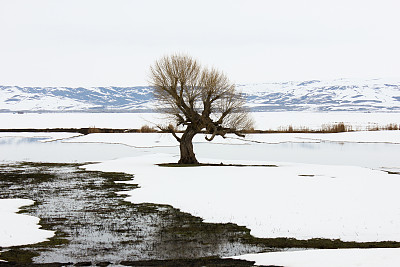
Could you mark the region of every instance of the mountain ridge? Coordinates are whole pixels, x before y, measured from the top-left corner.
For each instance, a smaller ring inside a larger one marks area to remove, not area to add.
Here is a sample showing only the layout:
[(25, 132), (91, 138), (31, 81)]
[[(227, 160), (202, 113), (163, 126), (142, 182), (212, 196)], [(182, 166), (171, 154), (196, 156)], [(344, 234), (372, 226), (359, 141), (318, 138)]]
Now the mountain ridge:
[[(261, 111), (348, 111), (371, 112), (377, 111), (386, 112), (400, 112), (400, 82), (381, 79), (360, 80), (338, 79), (327, 81), (315, 80), (282, 82), (278, 83), (238, 84), (235, 86), (244, 94), (247, 99), (246, 105), (254, 112)], [(151, 86), (118, 87), (114, 86), (102, 87), (34, 87), (0, 86), (0, 112), (153, 112), (155, 105)]]

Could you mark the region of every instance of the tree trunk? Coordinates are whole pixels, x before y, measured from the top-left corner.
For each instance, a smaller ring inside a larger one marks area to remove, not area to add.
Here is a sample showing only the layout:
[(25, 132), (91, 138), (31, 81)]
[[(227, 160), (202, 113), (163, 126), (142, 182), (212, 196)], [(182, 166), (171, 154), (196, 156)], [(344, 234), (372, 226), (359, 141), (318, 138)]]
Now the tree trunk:
[(181, 164), (198, 164), (198, 162), (195, 156), (193, 149), (193, 145), (192, 140), (194, 136), (195, 136), (197, 132), (192, 129), (188, 128), (187, 128), (181, 138), (180, 143), (180, 159), (178, 163)]

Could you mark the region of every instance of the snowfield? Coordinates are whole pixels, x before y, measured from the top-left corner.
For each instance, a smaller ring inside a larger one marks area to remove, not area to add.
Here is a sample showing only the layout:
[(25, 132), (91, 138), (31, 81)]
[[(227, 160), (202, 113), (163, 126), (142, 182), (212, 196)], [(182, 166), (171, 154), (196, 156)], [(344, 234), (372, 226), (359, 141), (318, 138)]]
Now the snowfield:
[(54, 235), (54, 231), (42, 230), (38, 224), (40, 219), (36, 217), (20, 214), (16, 214), (20, 207), (34, 204), (33, 200), (21, 199), (0, 199), (0, 247), (4, 247), (17, 246), (42, 242), (47, 240)]
[[(391, 175), (384, 172), (359, 167), (287, 163), (283, 164), (272, 162), (223, 161), (224, 163), (259, 164), (277, 164), (277, 167), (189, 167), (185, 168), (159, 167), (155, 163), (176, 162), (177, 156), (157, 154), (145, 156), (121, 159), (85, 166), (86, 170), (113, 171), (130, 173), (136, 175), (132, 183), (138, 183), (140, 188), (130, 192), (125, 192), (128, 196), (126, 200), (136, 203), (154, 203), (167, 204), (204, 219), (208, 222), (223, 223), (231, 222), (248, 227), (253, 235), (266, 238), (283, 237), (291, 237), (299, 239), (319, 238), (340, 239), (344, 241), (400, 241), (400, 196), (397, 192), (400, 185), (400, 180), (397, 175)], [(219, 163), (223, 160), (200, 159), (201, 162)]]
[[(178, 162), (178, 149), (170, 150), (165, 154), (156, 153), (158, 147), (176, 147), (178, 144), (171, 134), (150, 133), (146, 134), (133, 133), (99, 134), (84, 135), (69, 133), (0, 133), (0, 137), (37, 137), (46, 138), (40, 142), (63, 139), (62, 143), (115, 143), (140, 148), (147, 148), (146, 153), (135, 157), (120, 158), (83, 166), (88, 170), (131, 173), (135, 177), (130, 183), (138, 184), (140, 188), (127, 192), (119, 192), (126, 195), (126, 200), (135, 203), (152, 203), (167, 204), (196, 216), (203, 218), (206, 222), (223, 223), (230, 222), (248, 227), (254, 236), (267, 238), (284, 237), (302, 239), (318, 238), (339, 239), (346, 241), (370, 242), (379, 241), (400, 241), (400, 196), (397, 191), (400, 186), (399, 175), (366, 167), (252, 160), (248, 160), (246, 154), (236, 156), (241, 160), (229, 160), (223, 156), (215, 158), (198, 158), (200, 162), (208, 163), (272, 165), (268, 167), (253, 166), (243, 167), (224, 166), (212, 167), (191, 167), (181, 168), (156, 166), (157, 163)], [(305, 266), (400, 266), (400, 249), (338, 249), (276, 252), (237, 256), (242, 259), (253, 260), (258, 264), (300, 267)], [(400, 131), (364, 131), (332, 134), (308, 134), (304, 133), (272, 134), (249, 134), (243, 141), (231, 135), (227, 139), (217, 138), (211, 143), (205, 140), (203, 135), (196, 135), (194, 143), (210, 143), (209, 149), (213, 150), (213, 143), (225, 145), (216, 147), (230, 153), (229, 147), (255, 146), (265, 144), (298, 143), (306, 145), (325, 142), (346, 143), (386, 143), (395, 150), (400, 143)], [(0, 243), (3, 247), (40, 242), (52, 236), (52, 232), (39, 229), (37, 218), (15, 213), (21, 205), (32, 204), (32, 201), (0, 200), (0, 216), (8, 220), (0, 220)], [(16, 236), (26, 228), (36, 234)], [(2, 244), (3, 236), (11, 236), (10, 243)], [(395, 163), (387, 167), (400, 167), (395, 161), (391, 161)], [(19, 226), (15, 221), (21, 222), (24, 226)]]

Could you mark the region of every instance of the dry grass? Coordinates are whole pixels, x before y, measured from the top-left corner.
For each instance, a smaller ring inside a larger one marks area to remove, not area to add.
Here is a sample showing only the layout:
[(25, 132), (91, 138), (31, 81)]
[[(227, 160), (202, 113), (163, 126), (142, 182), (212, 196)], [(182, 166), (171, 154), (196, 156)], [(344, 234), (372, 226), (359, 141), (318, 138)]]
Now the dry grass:
[(367, 128), (368, 131), (372, 131), (387, 130), (398, 130), (400, 129), (400, 125), (399, 125), (395, 123), (392, 123), (388, 124), (384, 126), (375, 125), (369, 126)]
[(99, 128), (93, 127), (89, 127), (88, 129), (88, 133), (101, 133), (102, 132)]
[(246, 131), (247, 134), (256, 133), (335, 133), (344, 132), (361, 131), (365, 130), (370, 131), (395, 130), (400, 130), (400, 124), (392, 123), (382, 126), (375, 124), (369, 126), (363, 129), (359, 128), (353, 129), (353, 127), (349, 125), (344, 124), (343, 122), (332, 124), (324, 124), (318, 129), (311, 129), (307, 127), (294, 127), (290, 125), (286, 127), (280, 127), (276, 130), (271, 129), (267, 130), (250, 130)]
[(157, 130), (147, 125), (144, 125), (141, 127), (139, 132), (142, 133), (150, 133), (157, 132)]
[(344, 124), (345, 123), (341, 122), (333, 125), (323, 125), (321, 131), (322, 132), (330, 133), (347, 132), (352, 131), (352, 127)]
[(346, 125), (342, 122), (334, 124), (326, 124), (322, 125), (320, 129), (311, 129), (307, 127), (298, 127), (296, 128), (291, 125), (290, 125), (286, 127), (280, 127), (276, 130), (250, 130), (245, 133), (331, 133), (348, 132), (353, 131), (352, 127), (348, 125)]

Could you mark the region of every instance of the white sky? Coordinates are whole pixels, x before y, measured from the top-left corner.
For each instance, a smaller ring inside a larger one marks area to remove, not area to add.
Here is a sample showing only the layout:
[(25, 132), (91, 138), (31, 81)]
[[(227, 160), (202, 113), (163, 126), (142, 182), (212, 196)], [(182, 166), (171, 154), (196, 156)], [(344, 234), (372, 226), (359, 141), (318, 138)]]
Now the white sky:
[(186, 53), (200, 60), (203, 64), (216, 67), (226, 72), (234, 83), (255, 83), (272, 81), (347, 78), (400, 78), (400, 0), (230, 0), (107, 0), (0, 0), (0, 85), (41, 86), (125, 86), (146, 85), (149, 66), (161, 56), (175, 52)]

